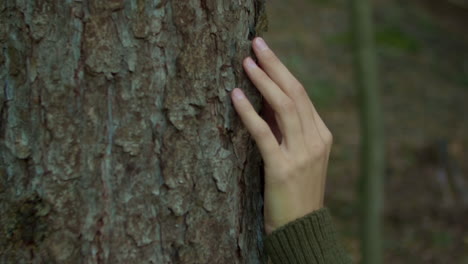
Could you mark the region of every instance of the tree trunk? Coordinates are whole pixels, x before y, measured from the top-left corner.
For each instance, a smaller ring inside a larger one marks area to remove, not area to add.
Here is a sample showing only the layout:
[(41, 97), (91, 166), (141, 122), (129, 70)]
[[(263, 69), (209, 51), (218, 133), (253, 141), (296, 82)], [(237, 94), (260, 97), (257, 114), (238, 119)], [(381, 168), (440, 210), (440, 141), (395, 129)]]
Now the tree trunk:
[(363, 264), (379, 264), (383, 263), (382, 251), (382, 224), (383, 202), (383, 180), (385, 167), (384, 152), (383, 122), (377, 72), (376, 52), (374, 44), (374, 39), (371, 0), (351, 0), (351, 15), (353, 24), (354, 38), (354, 49), (356, 82), (359, 92), (359, 96), (361, 131), (361, 177), (360, 181), (361, 231), (361, 252)]
[(250, 39), (255, 36), (263, 4), (262, 0), (193, 0), (85, 0), (65, 1), (43, 0), (5, 0), (0, 3), (0, 79), (4, 92), (0, 94), (0, 263), (259, 263), (263, 261), (262, 185), (259, 168), (259, 156), (231, 105), (229, 91), (236, 87), (244, 87), (257, 107), (261, 99), (242, 71), (241, 60), (250, 54)]

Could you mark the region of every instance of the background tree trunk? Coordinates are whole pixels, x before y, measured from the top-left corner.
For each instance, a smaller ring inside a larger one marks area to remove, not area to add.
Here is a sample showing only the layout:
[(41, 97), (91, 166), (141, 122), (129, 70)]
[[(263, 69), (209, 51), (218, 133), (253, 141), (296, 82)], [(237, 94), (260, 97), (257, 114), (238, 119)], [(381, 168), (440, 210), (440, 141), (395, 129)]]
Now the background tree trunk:
[(262, 232), (263, 228), (259, 158), (248, 135), (233, 110), (228, 92), (236, 87), (250, 87), (246, 92), (258, 107), (260, 99), (242, 71), (241, 60), (250, 53), (250, 40), (256, 34), (263, 7), (261, 0), (234, 1), (230, 0), (106, 0), (57, 1), (51, 0), (6, 0), (0, 2), (0, 75), (3, 91), (0, 95), (0, 263), (260, 263), (263, 258)]
[(379, 264), (383, 263), (382, 248), (382, 224), (383, 202), (383, 180), (385, 169), (385, 165), (384, 154), (385, 150), (383, 134), (383, 122), (377, 72), (376, 53), (374, 42), (374, 38), (371, 0), (351, 0), (351, 14), (353, 26), (356, 84), (358, 88), (360, 109), (361, 137), (361, 177), (360, 181), (361, 237), (361, 252), (363, 264)]

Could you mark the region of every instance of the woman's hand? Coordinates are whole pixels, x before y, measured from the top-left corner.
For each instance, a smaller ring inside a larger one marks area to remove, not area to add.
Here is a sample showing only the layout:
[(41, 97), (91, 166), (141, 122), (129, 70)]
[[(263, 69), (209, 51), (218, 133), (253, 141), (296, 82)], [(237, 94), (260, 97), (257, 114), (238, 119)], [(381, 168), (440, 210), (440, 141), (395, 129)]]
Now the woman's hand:
[(259, 61), (259, 66), (250, 58), (246, 58), (243, 63), (245, 70), (252, 81), (267, 101), (265, 108), (265, 120), (258, 115), (242, 91), (238, 88), (234, 89), (231, 96), (236, 110), (250, 133), (257, 143), (265, 164), (265, 181), (264, 204), (265, 230), (267, 234), (287, 223), (323, 207), (323, 201), (328, 159), (332, 142), (332, 135), (317, 113), (304, 88), (272, 52), (261, 38), (256, 38), (253, 42), (253, 49)]

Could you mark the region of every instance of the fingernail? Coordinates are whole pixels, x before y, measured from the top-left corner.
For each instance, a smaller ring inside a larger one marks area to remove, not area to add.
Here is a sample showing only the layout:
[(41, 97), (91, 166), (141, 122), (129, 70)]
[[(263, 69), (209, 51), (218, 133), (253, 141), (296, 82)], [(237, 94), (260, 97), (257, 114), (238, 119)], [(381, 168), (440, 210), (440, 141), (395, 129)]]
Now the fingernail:
[(259, 37), (255, 39), (255, 43), (254, 43), (258, 49), (262, 51), (268, 49), (268, 47), (266, 43), (262, 38)]
[(254, 62), (252, 58), (248, 57), (246, 61), (247, 67), (249, 68), (253, 68), (257, 66), (255, 62)]
[(235, 88), (232, 92), (234, 98), (238, 100), (241, 100), (245, 98), (245, 96), (241, 89), (237, 88)]

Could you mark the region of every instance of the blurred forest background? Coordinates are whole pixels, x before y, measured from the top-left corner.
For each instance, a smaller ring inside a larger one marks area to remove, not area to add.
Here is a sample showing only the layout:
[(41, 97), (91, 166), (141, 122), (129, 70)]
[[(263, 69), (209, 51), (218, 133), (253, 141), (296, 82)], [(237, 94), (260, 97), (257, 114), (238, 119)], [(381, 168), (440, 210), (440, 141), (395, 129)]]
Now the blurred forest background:
[[(384, 214), (384, 258), (386, 263), (468, 263), (468, 0), (374, 0), (375, 37), (378, 55), (380, 86), (383, 104), (386, 144), (385, 207)], [(331, 156), (327, 188), (326, 205), (332, 209), (344, 244), (355, 260), (359, 261), (359, 226), (357, 181), (359, 177), (359, 129), (357, 91), (353, 79), (353, 64), (349, 1), (343, 0), (269, 0), (267, 5), (269, 18), (269, 32), (264, 36), (280, 57), (309, 90), (311, 96), (321, 115), (333, 133), (335, 140)]]

